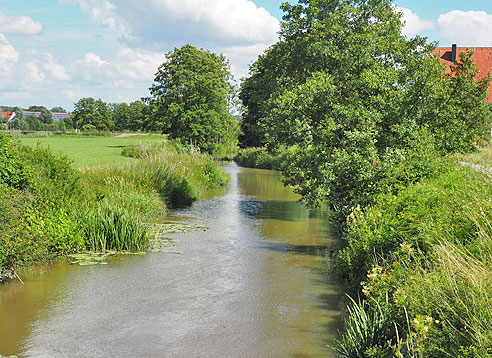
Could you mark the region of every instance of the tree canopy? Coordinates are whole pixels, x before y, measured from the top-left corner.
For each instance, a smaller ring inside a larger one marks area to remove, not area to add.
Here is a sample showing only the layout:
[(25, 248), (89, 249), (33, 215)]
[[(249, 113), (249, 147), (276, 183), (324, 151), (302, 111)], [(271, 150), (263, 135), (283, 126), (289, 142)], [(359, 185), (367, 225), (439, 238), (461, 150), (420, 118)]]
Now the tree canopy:
[(402, 35), (401, 17), (390, 0), (300, 0), (298, 5), (282, 4), (285, 13), (279, 42), (268, 49), (250, 68), (250, 75), (242, 84), (240, 96), (246, 109), (242, 125), (243, 134), (241, 138), (243, 146), (267, 145), (273, 152), (285, 146), (295, 146), (296, 152), (284, 165), (283, 172), (287, 183), (293, 186), (308, 202), (315, 204), (326, 198), (343, 217), (357, 205), (368, 205), (376, 193), (410, 183), (437, 170), (435, 155), (470, 150), (473, 142), (482, 134), (490, 114), (488, 106), (484, 101), (489, 80), (475, 81), (476, 71), (468, 53), (462, 56), (449, 75), (445, 75), (444, 66), (430, 54), (434, 47), (421, 37), (408, 39)]
[(88, 125), (93, 126), (98, 130), (111, 130), (114, 128), (114, 124), (112, 120), (112, 113), (105, 102), (100, 99), (96, 100), (93, 98), (83, 98), (74, 104), (74, 109), (72, 119), (73, 123), (77, 123), (77, 127), (81, 128)]
[(172, 137), (197, 146), (201, 149), (210, 152), (234, 139), (237, 123), (228, 111), (228, 99), (233, 90), (228, 62), (224, 56), (207, 51), (198, 49), (191, 45), (185, 45), (166, 54), (167, 60), (160, 66), (156, 74), (154, 82), (150, 90), (151, 94), (150, 103), (153, 108), (153, 126), (168, 134)]

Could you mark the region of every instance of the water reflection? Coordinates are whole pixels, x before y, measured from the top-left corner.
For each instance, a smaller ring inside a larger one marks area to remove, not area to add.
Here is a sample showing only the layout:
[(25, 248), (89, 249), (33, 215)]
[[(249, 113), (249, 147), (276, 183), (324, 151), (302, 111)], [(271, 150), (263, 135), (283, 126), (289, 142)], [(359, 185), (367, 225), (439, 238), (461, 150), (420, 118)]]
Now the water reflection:
[[(277, 175), (271, 171), (244, 169), (232, 165), (225, 168), (231, 177), (231, 183), (226, 192), (195, 203), (191, 208), (175, 210), (166, 220), (208, 227), (208, 231), (197, 231), (169, 235), (178, 244), (173, 252), (155, 253), (140, 257), (115, 257), (104, 267), (72, 267), (62, 264), (45, 275), (36, 275), (25, 286), (8, 284), (0, 287), (0, 354), (20, 354), (25, 357), (246, 357), (333, 357), (332, 352), (325, 346), (340, 328), (340, 285), (330, 277), (327, 262), (330, 256), (331, 237), (325, 209), (308, 210), (298, 202), (299, 197), (281, 183)], [(8, 346), (5, 336), (16, 343)], [(16, 291), (9, 294), (9, 288), (15, 286)], [(12, 325), (12, 316), (19, 324)], [(9, 337), (1, 334), (9, 331)]]

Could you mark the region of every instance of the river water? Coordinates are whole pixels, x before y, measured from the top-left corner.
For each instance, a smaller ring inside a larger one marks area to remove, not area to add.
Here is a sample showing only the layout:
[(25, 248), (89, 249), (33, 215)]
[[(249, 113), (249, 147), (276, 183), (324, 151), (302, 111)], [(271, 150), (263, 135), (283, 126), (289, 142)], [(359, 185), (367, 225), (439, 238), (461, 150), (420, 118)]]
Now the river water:
[(23, 274), (25, 286), (16, 280), (0, 286), (0, 354), (39, 358), (98, 357), (335, 357), (327, 345), (332, 343), (341, 327), (342, 288), (329, 274), (329, 247), (332, 242), (326, 211), (322, 209), (309, 210), (297, 202), (298, 196), (282, 185), (277, 174), (271, 171), (242, 168), (229, 164), (223, 168), (231, 176), (231, 185), (188, 208), (173, 211), (164, 220), (208, 228), (168, 235), (174, 244), (163, 252), (150, 253), (144, 256), (118, 256), (108, 260), (108, 265), (86, 266), (72, 266), (62, 263), (37, 268)]

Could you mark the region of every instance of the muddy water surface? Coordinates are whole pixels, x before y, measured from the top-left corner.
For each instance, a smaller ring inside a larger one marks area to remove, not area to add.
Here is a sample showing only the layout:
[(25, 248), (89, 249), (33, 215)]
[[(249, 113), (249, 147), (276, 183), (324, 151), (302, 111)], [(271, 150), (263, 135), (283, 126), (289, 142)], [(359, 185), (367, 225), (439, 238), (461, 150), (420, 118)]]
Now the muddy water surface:
[(107, 266), (72, 266), (61, 264), (39, 268), (24, 274), (25, 286), (16, 281), (0, 286), (0, 354), (39, 358), (100, 357), (335, 357), (327, 346), (340, 328), (340, 304), (342, 289), (327, 271), (329, 260), (329, 246), (332, 241), (325, 210), (309, 210), (297, 202), (298, 197), (282, 185), (273, 171), (246, 169), (231, 165), (224, 168), (232, 178), (230, 186), (209, 199), (201, 200), (189, 208), (174, 211), (164, 220), (209, 228), (169, 236), (175, 245), (164, 252), (150, 253), (144, 256), (121, 256), (110, 259)]

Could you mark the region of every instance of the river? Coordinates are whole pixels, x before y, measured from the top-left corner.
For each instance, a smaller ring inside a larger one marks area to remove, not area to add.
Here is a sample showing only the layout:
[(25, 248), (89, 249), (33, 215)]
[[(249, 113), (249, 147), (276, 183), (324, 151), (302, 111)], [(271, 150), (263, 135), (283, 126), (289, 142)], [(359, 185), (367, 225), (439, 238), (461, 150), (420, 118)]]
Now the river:
[(231, 164), (223, 168), (231, 177), (230, 186), (186, 208), (172, 211), (164, 220), (208, 228), (167, 235), (175, 245), (163, 251), (140, 256), (119, 256), (109, 259), (107, 265), (81, 266), (60, 263), (39, 267), (23, 273), (24, 286), (17, 280), (0, 286), (0, 354), (34, 358), (105, 357), (336, 357), (326, 345), (332, 343), (341, 327), (341, 312), (342, 288), (329, 274), (329, 246), (333, 242), (326, 211), (322, 209), (307, 209), (297, 201), (298, 196), (282, 185), (277, 174), (273, 171), (241, 168)]

